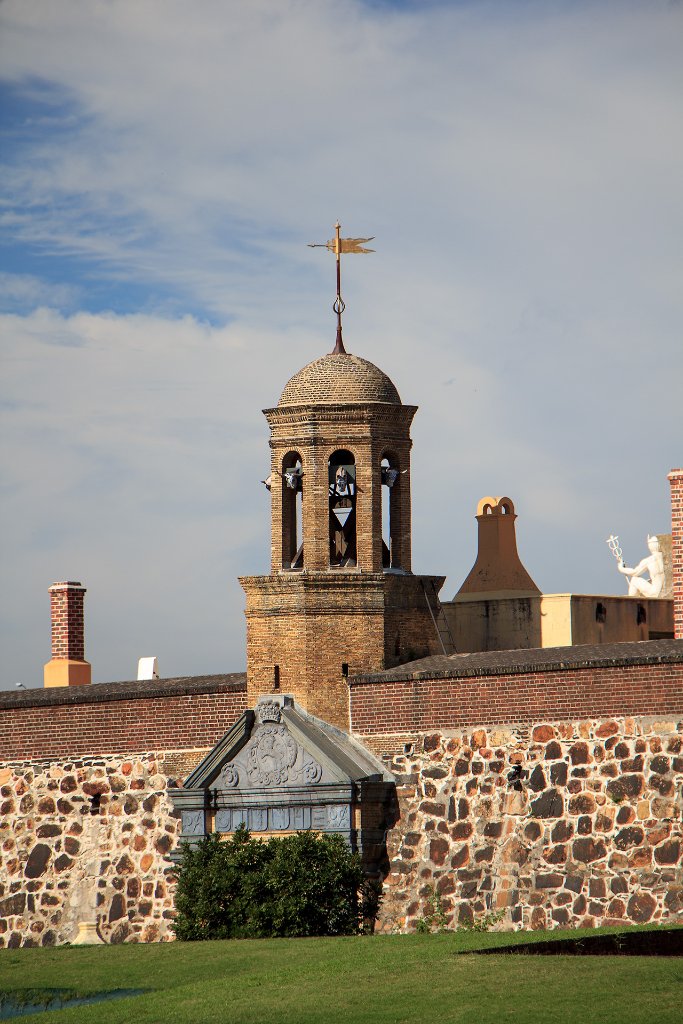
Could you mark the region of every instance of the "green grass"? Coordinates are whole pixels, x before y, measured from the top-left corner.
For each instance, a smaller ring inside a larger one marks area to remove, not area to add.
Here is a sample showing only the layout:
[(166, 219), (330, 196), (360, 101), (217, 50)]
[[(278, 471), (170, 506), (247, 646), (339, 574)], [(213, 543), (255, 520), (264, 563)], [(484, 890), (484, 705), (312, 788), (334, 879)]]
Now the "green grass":
[[(652, 957), (457, 955), (475, 949), (510, 942), (540, 941), (540, 933), (449, 934), (291, 940), (287, 939), (150, 945), (0, 950), (0, 992), (45, 988), (75, 989), (81, 994), (124, 988), (142, 988), (148, 991), (138, 997), (27, 1016), (18, 1020), (47, 1024), (206, 1024), (337, 1024), (400, 1024), (456, 1022), (542, 1024), (565, 1022), (624, 1024), (679, 1022), (683, 1003), (683, 959)], [(595, 934), (595, 931), (578, 931), (546, 933), (546, 939)]]

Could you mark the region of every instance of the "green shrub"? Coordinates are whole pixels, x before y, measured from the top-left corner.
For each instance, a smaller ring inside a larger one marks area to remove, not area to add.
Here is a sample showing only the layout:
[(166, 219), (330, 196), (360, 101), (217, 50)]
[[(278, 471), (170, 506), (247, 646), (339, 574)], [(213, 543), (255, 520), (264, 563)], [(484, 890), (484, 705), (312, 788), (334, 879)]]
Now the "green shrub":
[(207, 836), (193, 848), (186, 846), (177, 876), (175, 933), (178, 939), (188, 941), (205, 939), (347, 935), (369, 930), (376, 914), (379, 901), (378, 889), (364, 879), (359, 856), (351, 852), (343, 837), (303, 832), (263, 842), (251, 837), (248, 830), (242, 828), (225, 841), (215, 834)]

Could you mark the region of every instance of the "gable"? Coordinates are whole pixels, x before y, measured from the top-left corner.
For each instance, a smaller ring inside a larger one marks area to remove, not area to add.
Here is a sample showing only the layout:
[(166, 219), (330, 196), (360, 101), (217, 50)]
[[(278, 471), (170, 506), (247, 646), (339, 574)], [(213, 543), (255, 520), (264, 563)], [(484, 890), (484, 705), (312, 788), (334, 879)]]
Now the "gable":
[[(181, 841), (193, 844), (211, 831), (229, 835), (243, 825), (253, 832), (267, 835), (306, 830), (342, 833), (355, 849), (362, 824), (361, 803), (374, 793), (373, 801), (386, 802), (389, 787), (393, 791), (393, 778), (384, 772), (382, 764), (354, 738), (307, 714), (290, 696), (261, 697), (254, 710), (247, 710), (186, 779), (182, 788), (169, 793), (183, 823)], [(373, 814), (374, 824), (381, 824), (384, 815)], [(372, 842), (376, 844), (380, 838), (373, 827)]]

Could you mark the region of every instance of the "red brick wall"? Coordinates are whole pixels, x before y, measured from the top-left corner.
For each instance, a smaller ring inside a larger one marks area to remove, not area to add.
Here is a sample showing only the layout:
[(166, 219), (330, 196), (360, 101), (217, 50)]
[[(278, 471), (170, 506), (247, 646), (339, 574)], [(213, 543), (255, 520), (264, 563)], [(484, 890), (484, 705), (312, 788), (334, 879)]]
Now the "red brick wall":
[(84, 629), (83, 606), (86, 590), (77, 582), (60, 582), (52, 585), (49, 589), (51, 604), (52, 659), (61, 659), (84, 660)]
[(674, 634), (676, 639), (683, 639), (683, 469), (673, 469), (668, 477), (671, 487), (672, 554), (674, 613)]
[(124, 700), (116, 691), (117, 686), (138, 689), (130, 684), (106, 684), (106, 694), (104, 686), (94, 686), (87, 691), (92, 700), (55, 700), (52, 691), (34, 694), (30, 691), (0, 702), (0, 750), (5, 761), (150, 750), (173, 750), (214, 746), (246, 708), (246, 689), (244, 685), (226, 684), (214, 687), (214, 692), (198, 692), (180, 687), (179, 693), (153, 691), (145, 695), (135, 694)]
[(683, 663), (675, 662), (667, 664), (646, 664), (530, 672), (515, 674), (441, 678), (350, 681), (352, 731), (362, 734), (403, 733), (433, 729), (520, 722), (546, 718), (566, 720), (618, 715), (670, 715), (683, 710)]

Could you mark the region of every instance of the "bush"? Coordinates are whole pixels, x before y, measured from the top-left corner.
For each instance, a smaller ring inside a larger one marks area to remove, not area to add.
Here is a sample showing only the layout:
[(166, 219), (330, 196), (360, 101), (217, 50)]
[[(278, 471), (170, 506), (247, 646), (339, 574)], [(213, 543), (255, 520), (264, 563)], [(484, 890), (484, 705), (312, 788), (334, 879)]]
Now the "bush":
[(349, 935), (371, 929), (380, 899), (377, 888), (364, 879), (359, 856), (351, 851), (341, 836), (302, 832), (264, 842), (251, 837), (247, 829), (241, 828), (225, 841), (215, 834), (207, 836), (194, 848), (184, 846), (182, 863), (177, 875), (175, 934), (178, 939), (188, 941), (206, 939)]

